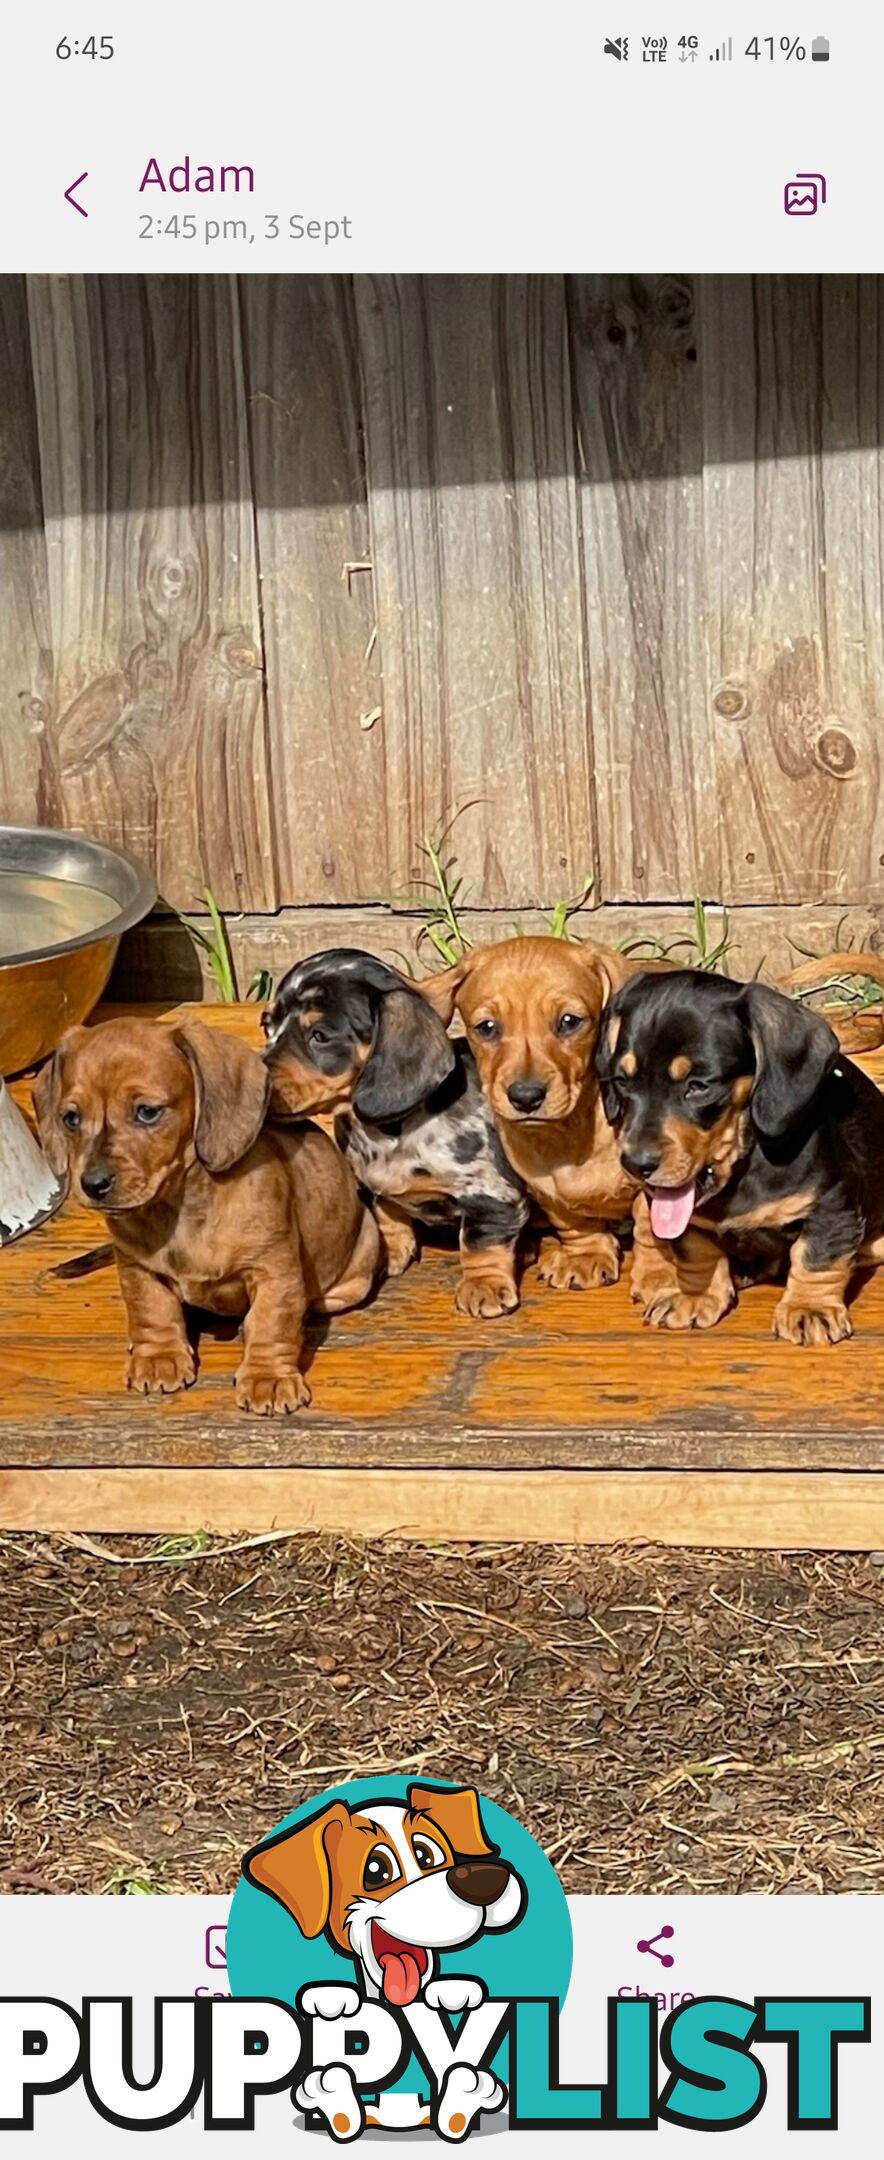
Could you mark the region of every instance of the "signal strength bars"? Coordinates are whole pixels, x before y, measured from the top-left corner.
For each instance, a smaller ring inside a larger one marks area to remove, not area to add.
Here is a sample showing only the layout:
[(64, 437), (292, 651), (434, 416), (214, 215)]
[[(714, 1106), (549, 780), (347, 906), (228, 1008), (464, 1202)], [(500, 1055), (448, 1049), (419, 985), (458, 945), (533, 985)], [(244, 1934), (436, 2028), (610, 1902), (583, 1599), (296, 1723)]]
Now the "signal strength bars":
[(709, 55), (709, 59), (716, 62), (731, 61), (733, 57), (733, 42), (732, 37), (728, 37)]

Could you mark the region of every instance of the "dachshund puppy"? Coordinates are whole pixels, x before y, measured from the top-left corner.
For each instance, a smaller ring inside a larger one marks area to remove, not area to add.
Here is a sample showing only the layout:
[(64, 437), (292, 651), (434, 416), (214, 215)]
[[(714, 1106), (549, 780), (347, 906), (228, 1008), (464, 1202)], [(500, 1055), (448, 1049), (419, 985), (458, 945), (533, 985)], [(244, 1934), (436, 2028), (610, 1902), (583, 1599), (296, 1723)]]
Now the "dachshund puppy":
[[(508, 1162), (554, 1226), (559, 1241), (540, 1263), (540, 1277), (556, 1288), (589, 1288), (616, 1282), (620, 1271), (620, 1244), (614, 1229), (633, 1215), (637, 1187), (622, 1167), (603, 1108), (594, 1063), (602, 1007), (642, 964), (596, 946), (533, 935), (474, 950), (445, 973), (424, 979), (418, 987), (446, 1025), (459, 1010)], [(636, 1211), (632, 1295), (643, 1303), (648, 1272), (672, 1272), (668, 1256), (654, 1245), (642, 1199)]]
[(338, 949), (301, 960), (286, 976), (264, 1020), (273, 1117), (335, 1114), (335, 1134), (361, 1185), (373, 1195), (391, 1276), (401, 1274), (418, 1252), (413, 1222), (460, 1224), (461, 1279), (454, 1304), (460, 1312), (489, 1319), (518, 1305), (515, 1269), (517, 1239), (528, 1218), (528, 1201), (502, 1150), (467, 1046), (453, 1043), (416, 988), (389, 967), (363, 951)]
[(622, 1168), (648, 1196), (652, 1230), (673, 1249), (680, 1287), (663, 1289), (646, 1318), (669, 1327), (710, 1326), (726, 1312), (735, 1295), (727, 1255), (747, 1272), (788, 1273), (772, 1326), (775, 1335), (796, 1344), (836, 1343), (853, 1333), (845, 1298), (855, 1268), (884, 1258), (884, 1099), (869, 1078), (844, 1055), (824, 1019), (766, 986), (681, 970), (662, 980), (641, 976), (616, 994), (604, 1018), (599, 1063), (606, 1110), (617, 1133)]
[(238, 1407), (256, 1414), (288, 1413), (310, 1402), (310, 1390), (300, 1368), (305, 1312), (336, 1313), (362, 1301), (373, 1287), (379, 1252), (378, 1228), (360, 1200), (351, 1171), (326, 1135), (312, 1127), (277, 1133), (263, 1127), (270, 1081), (259, 1056), (233, 1037), (193, 1020), (171, 1027), (147, 1020), (123, 1019), (70, 1030), (37, 1081), (34, 1103), (49, 1163), (79, 1199), (104, 1213), (113, 1243), (130, 1330), (125, 1384), (142, 1394), (169, 1394), (192, 1384), (197, 1373), (185, 1325), (185, 1304), (244, 1319), (244, 1356), (234, 1379)]

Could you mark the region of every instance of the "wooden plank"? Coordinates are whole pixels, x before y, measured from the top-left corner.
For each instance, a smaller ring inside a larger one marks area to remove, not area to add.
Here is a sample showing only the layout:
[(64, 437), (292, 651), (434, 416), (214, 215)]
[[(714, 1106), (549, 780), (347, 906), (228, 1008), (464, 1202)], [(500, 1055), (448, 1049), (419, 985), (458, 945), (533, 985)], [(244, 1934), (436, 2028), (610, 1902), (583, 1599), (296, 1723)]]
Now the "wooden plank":
[(719, 819), (710, 813), (714, 784), (713, 745), (706, 701), (701, 372), (695, 292), (689, 280), (591, 277), (568, 279), (573, 380), (581, 454), (580, 512), (583, 538), (587, 644), (598, 805), (600, 892), (605, 900), (687, 899), (694, 891), (713, 899), (720, 890)]
[(159, 1413), (132, 1404), (110, 1419), (106, 1397), (82, 1397), (72, 1417), (4, 1423), (0, 1463), (4, 1468), (43, 1471), (164, 1469), (174, 1472), (204, 1468), (239, 1473), (245, 1493), (253, 1470), (346, 1470), (356, 1476), (371, 1470), (438, 1470), (456, 1480), (467, 1470), (588, 1473), (636, 1471), (652, 1478), (664, 1473), (824, 1473), (880, 1475), (884, 1469), (884, 1436), (814, 1432), (761, 1434), (696, 1428), (652, 1433), (637, 1427), (564, 1432), (525, 1426), (454, 1426), (442, 1422), (337, 1423), (321, 1413), (280, 1421), (218, 1414), (219, 1390), (203, 1390), (190, 1417)]
[(49, 620), (55, 672), (52, 728), (64, 822), (124, 843), (155, 864), (165, 899), (189, 905), (200, 882), (208, 880), (223, 906), (276, 905), (258, 596), (237, 288), (232, 278), (43, 278), (31, 280), (29, 296), (40, 458), (49, 563)]
[[(427, 963), (418, 956), (416, 942), (422, 918), (415, 913), (383, 906), (283, 909), (271, 917), (250, 913), (231, 919), (229, 929), (239, 981), (246, 986), (257, 969), (265, 969), (277, 980), (297, 958), (338, 945), (360, 946), (401, 966), (404, 955), (419, 973)], [(785, 974), (795, 963), (794, 939), (821, 952), (833, 949), (839, 930), (857, 946), (880, 950), (884, 941), (884, 910), (874, 906), (819, 906), (808, 903), (802, 906), (739, 906), (728, 911), (730, 973), (749, 979), (760, 970), (768, 980)], [(156, 915), (124, 941), (113, 978), (114, 994), (137, 1003), (212, 995), (214, 985), (179, 923)], [(610, 946), (656, 936), (665, 944), (690, 936), (695, 926), (690, 908), (661, 905), (651, 907), (607, 905), (585, 911), (574, 923), (574, 932)], [(467, 937), (474, 943), (490, 943), (513, 934), (512, 910), (480, 910), (465, 908), (460, 918)], [(541, 935), (550, 931), (547, 911), (524, 909), (519, 918), (524, 931)], [(709, 917), (711, 932), (718, 937), (722, 915), (713, 909)]]
[(705, 489), (711, 701), (715, 714), (718, 811), (724, 846), (724, 892), (726, 899), (865, 903), (884, 894), (884, 819), (880, 719), (884, 698), (884, 647), (880, 603), (884, 558), (880, 525), (882, 352), (882, 299), (876, 281), (836, 278), (723, 278), (708, 279), (703, 294)]
[(7, 1530), (144, 1532), (325, 1530), (369, 1537), (608, 1545), (638, 1539), (668, 1546), (752, 1547), (771, 1550), (867, 1550), (884, 1548), (884, 1478), (822, 1475), (723, 1475), (535, 1472), (434, 1472), (255, 1470), (245, 1475), (208, 1469), (172, 1472), (166, 1470), (0, 1471), (0, 1526)]
[(559, 278), (358, 278), (356, 288), (363, 372), (372, 551), (381, 660), (391, 859), (400, 887), (409, 879), (423, 836), (468, 800), (480, 806), (457, 827), (455, 853), (474, 902), (516, 908), (571, 895), (596, 871), (591, 748), (586, 713), (572, 413), (563, 284)]
[(386, 890), (386, 792), (383, 719), (367, 724), (381, 703), (362, 440), (358, 347), (351, 281), (343, 277), (307, 276), (245, 278), (241, 288), (258, 559), (266, 657), (268, 722), (279, 899), (286, 903), (345, 900)]
[(0, 818), (9, 823), (54, 823), (57, 817), (58, 797), (51, 731), (47, 727), (51, 689), (47, 596), (47, 571), (29, 337), (25, 278), (0, 277), (0, 590), (4, 596), (0, 617)]

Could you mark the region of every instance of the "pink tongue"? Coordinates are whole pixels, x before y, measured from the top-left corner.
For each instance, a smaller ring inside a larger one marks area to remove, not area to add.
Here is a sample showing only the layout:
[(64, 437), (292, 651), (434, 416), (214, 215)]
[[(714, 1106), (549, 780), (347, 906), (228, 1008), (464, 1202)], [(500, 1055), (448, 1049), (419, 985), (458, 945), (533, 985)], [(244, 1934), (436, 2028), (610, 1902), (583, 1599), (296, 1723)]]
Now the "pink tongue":
[(415, 2000), (419, 1992), (421, 1975), (417, 1960), (408, 1953), (400, 1955), (388, 1951), (379, 1959), (383, 1975), (383, 1992), (385, 1999), (397, 2006), (408, 2006)]
[(681, 1236), (687, 1227), (694, 1209), (696, 1197), (695, 1184), (685, 1186), (653, 1190), (650, 1196), (650, 1212), (652, 1229), (658, 1237), (669, 1240), (676, 1239)]

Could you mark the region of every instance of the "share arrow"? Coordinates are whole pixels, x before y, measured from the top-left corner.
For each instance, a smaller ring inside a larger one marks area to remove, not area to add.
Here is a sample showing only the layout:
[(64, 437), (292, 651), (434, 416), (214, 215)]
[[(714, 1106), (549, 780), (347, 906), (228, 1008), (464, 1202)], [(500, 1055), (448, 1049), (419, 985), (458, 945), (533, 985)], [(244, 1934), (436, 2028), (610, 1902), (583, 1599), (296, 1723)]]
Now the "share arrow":
[(69, 186), (64, 192), (64, 199), (84, 218), (88, 217), (88, 211), (75, 198), (75, 192), (88, 177), (88, 172), (84, 170)]

